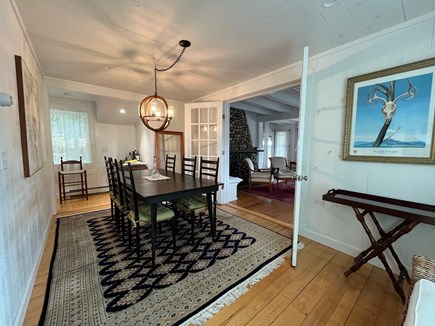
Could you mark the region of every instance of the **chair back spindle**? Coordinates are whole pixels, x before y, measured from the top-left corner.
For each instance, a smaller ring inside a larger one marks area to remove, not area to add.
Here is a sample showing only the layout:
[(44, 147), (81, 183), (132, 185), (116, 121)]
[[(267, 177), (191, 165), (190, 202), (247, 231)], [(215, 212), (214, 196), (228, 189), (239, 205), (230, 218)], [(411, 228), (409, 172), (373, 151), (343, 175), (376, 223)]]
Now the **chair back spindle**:
[(108, 181), (109, 191), (113, 196), (113, 186), (111, 169), (111, 165), (113, 161), (112, 157), (108, 157), (108, 158), (105, 156), (104, 155), (105, 165)]
[(183, 155), (182, 174), (183, 175), (188, 175), (193, 177), (194, 179), (196, 176), (196, 167), (197, 157), (195, 156), (192, 158), (184, 157)]
[(201, 157), (200, 164), (200, 178), (205, 178), (212, 179), (217, 183), (218, 178), (219, 164), (219, 157), (215, 160), (203, 159), (205, 158)]
[(116, 160), (115, 158), (111, 165), (111, 170), (112, 180), (114, 195), (119, 201), (120, 206), (124, 206), (125, 205), (124, 200), (125, 196), (123, 194), (123, 186), (121, 182), (120, 175), (120, 167), (121, 160), (118, 164), (117, 158)]
[[(125, 200), (125, 204), (127, 211), (134, 212), (135, 218), (135, 222), (139, 221), (138, 220), (138, 202), (136, 192), (135, 185), (131, 163), (126, 164), (128, 165), (120, 164), (122, 173), (122, 177), (124, 188)], [(119, 162), (122, 163), (122, 161)]]
[(169, 171), (175, 173), (176, 161), (176, 155), (172, 156), (169, 156), (167, 153), (165, 163), (165, 169), (167, 173)]

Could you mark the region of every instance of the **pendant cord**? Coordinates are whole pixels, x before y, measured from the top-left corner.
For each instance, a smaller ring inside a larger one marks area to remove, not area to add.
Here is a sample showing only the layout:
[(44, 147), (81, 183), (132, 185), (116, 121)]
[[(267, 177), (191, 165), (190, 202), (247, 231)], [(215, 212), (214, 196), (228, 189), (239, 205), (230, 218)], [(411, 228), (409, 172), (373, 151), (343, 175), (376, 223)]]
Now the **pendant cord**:
[(155, 66), (154, 70), (155, 88), (155, 98), (157, 95), (157, 72), (163, 72), (167, 71), (173, 67), (177, 64), (186, 50), (187, 47), (183, 46), (183, 48), (181, 52), (173, 64), (166, 68), (160, 68), (160, 69)]

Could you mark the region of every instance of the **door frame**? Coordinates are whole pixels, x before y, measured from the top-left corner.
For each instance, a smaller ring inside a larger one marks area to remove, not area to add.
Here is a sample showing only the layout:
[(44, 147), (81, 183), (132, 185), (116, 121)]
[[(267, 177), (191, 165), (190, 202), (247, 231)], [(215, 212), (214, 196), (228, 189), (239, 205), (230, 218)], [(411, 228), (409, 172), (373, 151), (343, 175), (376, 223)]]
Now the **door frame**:
[(156, 162), (157, 166), (158, 169), (163, 168), (160, 164), (162, 158), (160, 158), (160, 148), (161, 144), (160, 143), (160, 139), (159, 135), (168, 135), (179, 136), (180, 138), (180, 148), (179, 153), (180, 151), (180, 156), (177, 161), (181, 162), (183, 161), (181, 161), (185, 153), (184, 150), (184, 134), (183, 132), (175, 131), (168, 131), (164, 130), (166, 131), (161, 131), (156, 133), (155, 138), (155, 153), (157, 164)]

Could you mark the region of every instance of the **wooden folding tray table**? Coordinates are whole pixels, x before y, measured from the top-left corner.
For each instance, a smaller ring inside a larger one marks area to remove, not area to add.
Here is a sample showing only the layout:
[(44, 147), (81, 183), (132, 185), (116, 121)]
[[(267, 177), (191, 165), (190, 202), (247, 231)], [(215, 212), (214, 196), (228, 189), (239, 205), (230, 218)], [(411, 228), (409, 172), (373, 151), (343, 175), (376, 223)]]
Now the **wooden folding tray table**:
[[(392, 281), (394, 287), (403, 302), (405, 302), (405, 296), (403, 288), (403, 280), (405, 277), (409, 284), (410, 278), (408, 273), (391, 244), (397, 240), (402, 236), (410, 232), (414, 227), (420, 223), (424, 223), (435, 225), (435, 206), (431, 205), (366, 194), (339, 189), (332, 189), (322, 196), (323, 200), (352, 207), (358, 220), (361, 224), (371, 242), (371, 246), (360, 253), (355, 259), (355, 264), (348, 269), (343, 275), (347, 276), (356, 271), (364, 264), (373, 258), (378, 257), (383, 264)], [(403, 219), (399, 224), (386, 233), (375, 216), (374, 212), (397, 217)], [(383, 252), (388, 248), (397, 264), (400, 271), (398, 278), (393, 274)], [(370, 216), (380, 235), (380, 239), (376, 240), (368, 226), (365, 220), (366, 215)]]

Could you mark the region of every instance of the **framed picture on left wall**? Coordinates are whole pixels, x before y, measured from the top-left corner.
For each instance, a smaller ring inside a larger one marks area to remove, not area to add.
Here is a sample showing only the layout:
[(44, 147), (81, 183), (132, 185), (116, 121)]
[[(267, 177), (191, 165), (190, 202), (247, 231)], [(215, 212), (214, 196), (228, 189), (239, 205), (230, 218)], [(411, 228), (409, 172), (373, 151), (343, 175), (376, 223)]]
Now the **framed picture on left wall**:
[(43, 166), (41, 132), (39, 108), (39, 99), (37, 82), (21, 57), (16, 55), (15, 60), (17, 84), (18, 102), (21, 141), (23, 162), (24, 174), (25, 177), (30, 177)]

